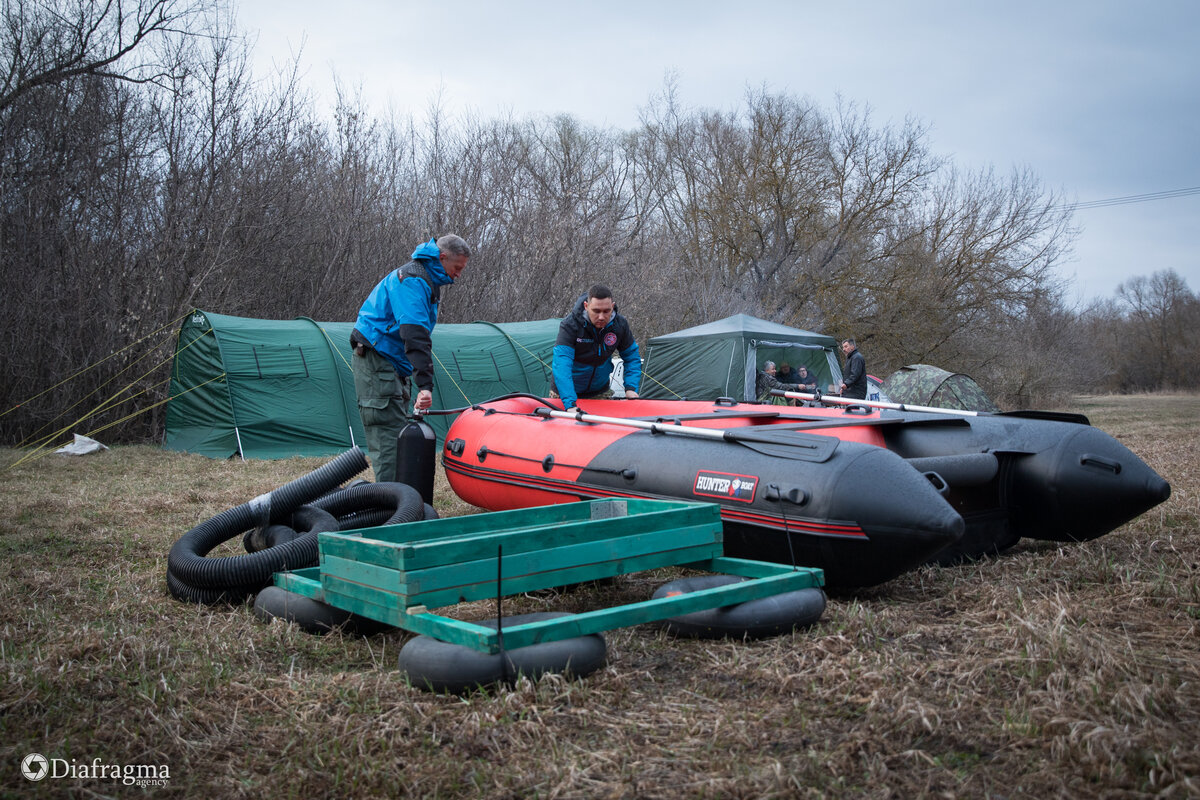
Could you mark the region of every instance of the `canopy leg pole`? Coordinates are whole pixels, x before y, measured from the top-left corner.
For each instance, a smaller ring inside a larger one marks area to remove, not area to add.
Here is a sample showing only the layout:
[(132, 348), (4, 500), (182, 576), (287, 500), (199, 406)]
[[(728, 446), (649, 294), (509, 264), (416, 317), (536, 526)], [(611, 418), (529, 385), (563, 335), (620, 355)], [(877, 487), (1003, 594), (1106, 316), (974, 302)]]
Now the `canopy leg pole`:
[(235, 435), (238, 445), (238, 456), (242, 459), (243, 463), (246, 459), (244, 455), (242, 444), (240, 437), (240, 433), (239, 429), (236, 425), (234, 428)]

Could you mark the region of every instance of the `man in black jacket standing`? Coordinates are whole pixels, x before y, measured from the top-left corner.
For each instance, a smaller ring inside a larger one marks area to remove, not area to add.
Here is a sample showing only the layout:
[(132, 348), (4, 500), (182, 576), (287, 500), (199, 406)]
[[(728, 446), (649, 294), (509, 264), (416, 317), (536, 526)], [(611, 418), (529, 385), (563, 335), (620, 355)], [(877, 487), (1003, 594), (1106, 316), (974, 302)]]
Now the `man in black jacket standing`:
[(841, 385), (841, 393), (843, 397), (853, 399), (866, 399), (867, 391), (867, 381), (864, 358), (857, 348), (856, 339), (848, 338), (841, 343), (841, 348), (846, 357), (846, 364)]

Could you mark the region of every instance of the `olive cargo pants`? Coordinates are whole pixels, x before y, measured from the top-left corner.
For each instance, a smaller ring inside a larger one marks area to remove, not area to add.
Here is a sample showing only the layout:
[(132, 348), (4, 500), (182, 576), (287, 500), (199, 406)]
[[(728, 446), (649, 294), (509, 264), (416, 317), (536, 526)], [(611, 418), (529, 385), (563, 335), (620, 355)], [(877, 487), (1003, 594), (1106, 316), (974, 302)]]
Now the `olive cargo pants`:
[(367, 439), (368, 451), (376, 482), (390, 482), (395, 480), (397, 461), (397, 436), (408, 421), (407, 411), (410, 394), (408, 379), (399, 377), (391, 363), (372, 349), (364, 348), (362, 355), (355, 355), (352, 359), (357, 404)]

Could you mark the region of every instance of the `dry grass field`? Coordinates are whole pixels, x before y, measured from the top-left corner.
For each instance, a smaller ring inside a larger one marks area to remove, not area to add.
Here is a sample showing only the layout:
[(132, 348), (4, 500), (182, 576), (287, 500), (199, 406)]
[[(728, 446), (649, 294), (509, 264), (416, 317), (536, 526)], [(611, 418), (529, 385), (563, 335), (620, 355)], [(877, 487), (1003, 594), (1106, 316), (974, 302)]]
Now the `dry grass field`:
[[(1200, 796), (1200, 396), (1079, 397), (1074, 406), (1137, 453), (1172, 483), (1171, 500), (1109, 536), (1079, 546), (1024, 541), (1002, 557), (955, 568), (925, 568), (856, 595), (834, 596), (818, 625), (783, 637), (750, 643), (676, 640), (646, 626), (609, 632), (609, 666), (580, 682), (554, 676), (464, 698), (433, 695), (408, 687), (395, 670), (404, 634), (313, 637), (282, 623), (262, 624), (244, 607), (203, 607), (174, 601), (165, 587), (166, 554), (174, 541), (199, 522), (308, 472), (325, 461), (222, 462), (143, 447), (121, 447), (87, 457), (50, 456), (9, 468), (21, 454), (0, 450), (0, 789), (6, 797), (42, 796), (630, 798)], [(672, 573), (625, 576), (614, 585), (516, 599), (505, 612), (578, 609), (643, 599)], [(18, 767), (30, 752), (93, 770), (88, 774), (29, 782)], [(92, 764), (165, 767), (165, 786), (127, 785)], [(441, 481), (437, 505), (443, 516), (470, 512)]]

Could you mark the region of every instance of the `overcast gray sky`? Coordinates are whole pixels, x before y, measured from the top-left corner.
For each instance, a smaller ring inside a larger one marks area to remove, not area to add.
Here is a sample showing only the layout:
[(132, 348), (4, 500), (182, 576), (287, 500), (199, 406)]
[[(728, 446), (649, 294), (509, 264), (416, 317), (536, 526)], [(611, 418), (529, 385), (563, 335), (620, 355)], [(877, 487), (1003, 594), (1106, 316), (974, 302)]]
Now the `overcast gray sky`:
[(877, 125), (913, 117), (929, 125), (932, 148), (965, 169), (1030, 167), (1046, 186), (1081, 204), (1186, 190), (1169, 198), (1082, 208), (1075, 213), (1080, 232), (1072, 260), (1062, 268), (1082, 300), (1109, 296), (1128, 277), (1171, 268), (1184, 277), (1192, 291), (1200, 291), (1200, 22), (1200, 0), (1101, 0), (976, 2), (943, 0), (872, 0), (848, 3), (763, 0), (745, 4), (699, 0), (576, 2), (445, 0), (430, 2), (368, 0), (238, 0), (239, 23), (259, 39), (254, 51), (259, 76), (299, 52), (306, 83), (330, 106), (334, 76), (361, 92), (372, 110), (422, 114), (437, 95), (450, 113), (537, 115), (568, 113), (595, 125), (628, 129), (669, 72), (675, 74), (681, 99), (687, 106), (726, 110), (737, 108), (749, 86), (806, 97), (831, 111), (837, 97), (871, 107)]

